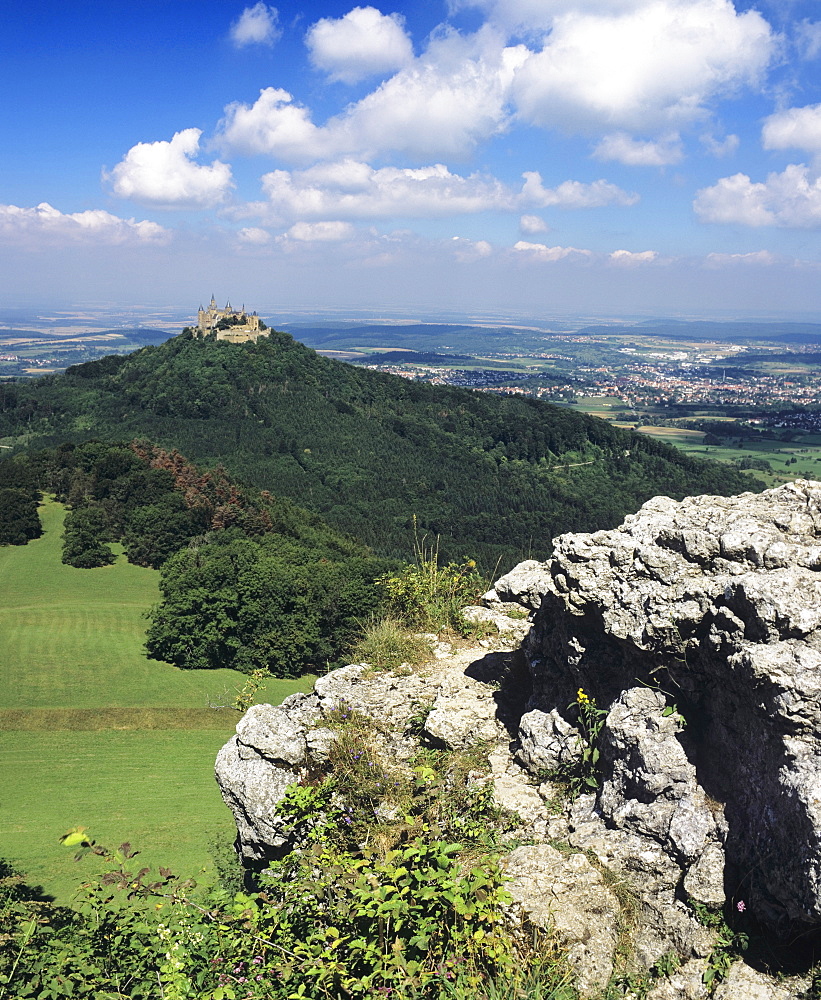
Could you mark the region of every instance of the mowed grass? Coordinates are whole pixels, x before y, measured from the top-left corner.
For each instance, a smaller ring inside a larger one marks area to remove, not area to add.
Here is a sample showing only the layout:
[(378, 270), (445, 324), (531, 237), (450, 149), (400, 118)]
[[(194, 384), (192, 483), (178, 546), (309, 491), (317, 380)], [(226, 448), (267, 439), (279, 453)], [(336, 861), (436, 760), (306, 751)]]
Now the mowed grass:
[[(114, 847), (127, 840), (142, 852), (138, 860), (156, 870), (160, 863), (187, 877), (210, 865), (209, 842), (214, 834), (231, 835), (234, 820), (220, 798), (212, 771), (217, 750), (232, 734), (240, 715), (230, 706), (245, 677), (234, 671), (185, 671), (147, 658), (143, 646), (147, 609), (159, 600), (159, 572), (129, 565), (121, 554), (114, 566), (80, 571), (60, 563), (63, 506), (49, 501), (40, 509), (45, 535), (25, 546), (0, 546), (0, 855), (15, 863), (61, 902), (69, 902), (77, 885), (94, 869), (90, 858), (79, 867), (58, 844), (58, 837), (71, 826), (86, 825), (98, 842)], [(254, 700), (276, 703), (295, 691), (311, 689), (312, 676), (293, 680), (269, 680)]]
[[(143, 647), (147, 610), (159, 600), (159, 572), (129, 564), (121, 554), (114, 565), (92, 570), (79, 570), (61, 564), (61, 537), (65, 508), (54, 502), (45, 502), (40, 511), (45, 534), (25, 546), (0, 546), (0, 709), (186, 708), (207, 711), (210, 704), (229, 705), (246, 678), (231, 670), (187, 671), (147, 658)], [(270, 681), (260, 693), (261, 699), (278, 702), (290, 692), (310, 688), (311, 678), (297, 681)]]
[(85, 826), (97, 842), (113, 849), (128, 840), (141, 854), (134, 862), (137, 870), (144, 865), (156, 872), (161, 864), (186, 877), (211, 879), (209, 843), (216, 835), (229, 840), (235, 833), (232, 815), (223, 803), (213, 775), (213, 763), (218, 751), (232, 733), (228, 730), (53, 732), (0, 732), (0, 765), (3, 777), (0, 787), (0, 853), (28, 874), (28, 878), (62, 903), (70, 903), (80, 883), (102, 869), (99, 858), (89, 857), (75, 864), (72, 851), (61, 847), (57, 838), (73, 826)]

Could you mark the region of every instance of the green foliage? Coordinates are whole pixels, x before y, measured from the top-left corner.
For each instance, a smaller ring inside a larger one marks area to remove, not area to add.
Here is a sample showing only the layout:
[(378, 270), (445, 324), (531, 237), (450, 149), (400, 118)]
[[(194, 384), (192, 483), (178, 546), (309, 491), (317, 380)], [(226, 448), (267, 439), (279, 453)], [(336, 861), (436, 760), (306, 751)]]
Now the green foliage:
[(576, 724), (579, 731), (578, 752), (551, 773), (551, 777), (565, 786), (569, 798), (573, 799), (585, 792), (595, 791), (600, 785), (600, 760), (599, 739), (607, 714), (607, 710), (598, 708), (595, 699), (591, 699), (580, 687), (575, 701), (568, 706), (568, 710), (574, 711), (576, 716)]
[(749, 936), (744, 932), (736, 930), (730, 926), (723, 910), (707, 905), (691, 898), (688, 903), (700, 924), (714, 931), (714, 942), (713, 949), (707, 959), (707, 967), (703, 976), (704, 985), (712, 992), (725, 977), (733, 963), (746, 951), (749, 945)]
[(425, 638), (411, 632), (392, 616), (383, 618), (373, 618), (365, 624), (362, 633), (352, 646), (349, 655), (352, 662), (367, 663), (373, 670), (395, 670), (404, 664), (411, 666), (416, 666), (426, 661), (431, 655), (430, 644)]
[(263, 669), (278, 677), (294, 677), (311, 670), (318, 673), (338, 664), (356, 632), (362, 615), (377, 610), (378, 598), (374, 583), (385, 563), (367, 555), (360, 546), (340, 538), (335, 532), (321, 525), (307, 524), (294, 536), (270, 534), (256, 540), (242, 535), (236, 527), (216, 533), (176, 553), (163, 566), (160, 587), (164, 601), (152, 610), (146, 645), (151, 656), (185, 668), (233, 668), (247, 673)]
[(114, 562), (115, 557), (109, 546), (105, 544), (111, 537), (103, 510), (96, 507), (82, 507), (68, 513), (65, 520), (62, 562), (76, 568), (88, 569), (105, 566)]
[(43, 532), (37, 511), (38, 503), (38, 495), (36, 491), (22, 488), (3, 486), (2, 467), (5, 463), (0, 463), (0, 544), (24, 545), (31, 539), (39, 537)]
[(669, 446), (568, 409), (518, 397), (501, 397), (407, 380), (323, 358), (282, 333), (272, 332), (270, 338), (238, 345), (181, 336), (107, 364), (95, 362), (25, 384), (4, 386), (0, 401), (0, 432), (36, 448), (69, 439), (78, 441), (93, 434), (111, 441), (140, 435), (182, 450), (192, 459), (209, 465), (224, 460), (234, 476), (310, 507), (385, 556), (404, 557), (410, 514), (416, 511), (422, 531), (439, 538), (442, 562), (453, 562), (469, 551), (489, 573), (500, 557), (505, 569), (525, 556), (546, 557), (552, 537), (562, 532), (612, 526), (651, 496), (741, 492), (750, 482), (736, 469), (681, 455)]
[(440, 565), (438, 541), (435, 545), (427, 545), (415, 535), (415, 561), (396, 572), (378, 580), (385, 593), (388, 609), (407, 627), (436, 632), (449, 630), (464, 634), (469, 627), (461, 615), (463, 608), (476, 600), (487, 587), (473, 560)]

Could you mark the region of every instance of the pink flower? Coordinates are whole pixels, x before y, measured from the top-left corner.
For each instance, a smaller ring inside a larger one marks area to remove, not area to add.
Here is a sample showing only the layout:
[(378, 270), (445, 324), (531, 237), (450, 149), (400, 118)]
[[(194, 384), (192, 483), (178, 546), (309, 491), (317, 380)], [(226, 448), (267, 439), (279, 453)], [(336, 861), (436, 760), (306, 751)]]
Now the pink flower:
[(736, 905), (738, 912), (743, 913), (746, 909), (746, 905), (743, 900), (739, 900), (739, 901)]

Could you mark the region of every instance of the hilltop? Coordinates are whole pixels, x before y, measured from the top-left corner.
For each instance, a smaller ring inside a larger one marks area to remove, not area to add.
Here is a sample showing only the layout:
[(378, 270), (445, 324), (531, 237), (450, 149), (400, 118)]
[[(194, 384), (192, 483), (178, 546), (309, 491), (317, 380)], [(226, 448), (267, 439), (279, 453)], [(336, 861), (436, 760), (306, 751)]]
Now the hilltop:
[(125, 356), (109, 356), (33, 382), (0, 384), (0, 436), (17, 450), (93, 438), (113, 441), (136, 436), (179, 449), (195, 462), (222, 464), (251, 485), (294, 499), (385, 554), (408, 554), (414, 516), (421, 531), (441, 538), (441, 554), (448, 558), (479, 557), (488, 570), (500, 559), (504, 569), (525, 555), (546, 556), (552, 536), (568, 530), (590, 530), (613, 525), (652, 495), (731, 494), (749, 489), (752, 481), (731, 468), (684, 456), (665, 444), (617, 428), (597, 419), (535, 400), (512, 397), (494, 398), (453, 387), (431, 386), (325, 358), (280, 331), (254, 343), (233, 344), (185, 334)]

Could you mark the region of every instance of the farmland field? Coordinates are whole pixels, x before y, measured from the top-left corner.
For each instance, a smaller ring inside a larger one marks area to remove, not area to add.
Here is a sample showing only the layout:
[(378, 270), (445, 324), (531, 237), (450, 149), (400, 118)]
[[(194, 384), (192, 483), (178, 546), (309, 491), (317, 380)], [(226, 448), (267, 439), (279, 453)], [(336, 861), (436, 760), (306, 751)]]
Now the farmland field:
[[(230, 706), (245, 677), (233, 671), (185, 671), (147, 658), (142, 647), (146, 610), (159, 599), (158, 572), (130, 565), (121, 554), (114, 566), (79, 571), (60, 563), (63, 507), (50, 501), (41, 507), (44, 535), (25, 546), (0, 546), (0, 765), (3, 777), (0, 793), (0, 853), (63, 902), (69, 899), (74, 886), (89, 873), (75, 866), (56, 840), (69, 826), (86, 825), (98, 841), (112, 847), (127, 839), (143, 852), (139, 860), (153, 867), (161, 863), (188, 877), (209, 863), (208, 843), (215, 833), (229, 834), (232, 828), (231, 814), (223, 805), (213, 777), (213, 761), (218, 749), (232, 733), (239, 715)], [(277, 702), (294, 691), (308, 689), (313, 678), (268, 681), (255, 700)]]

